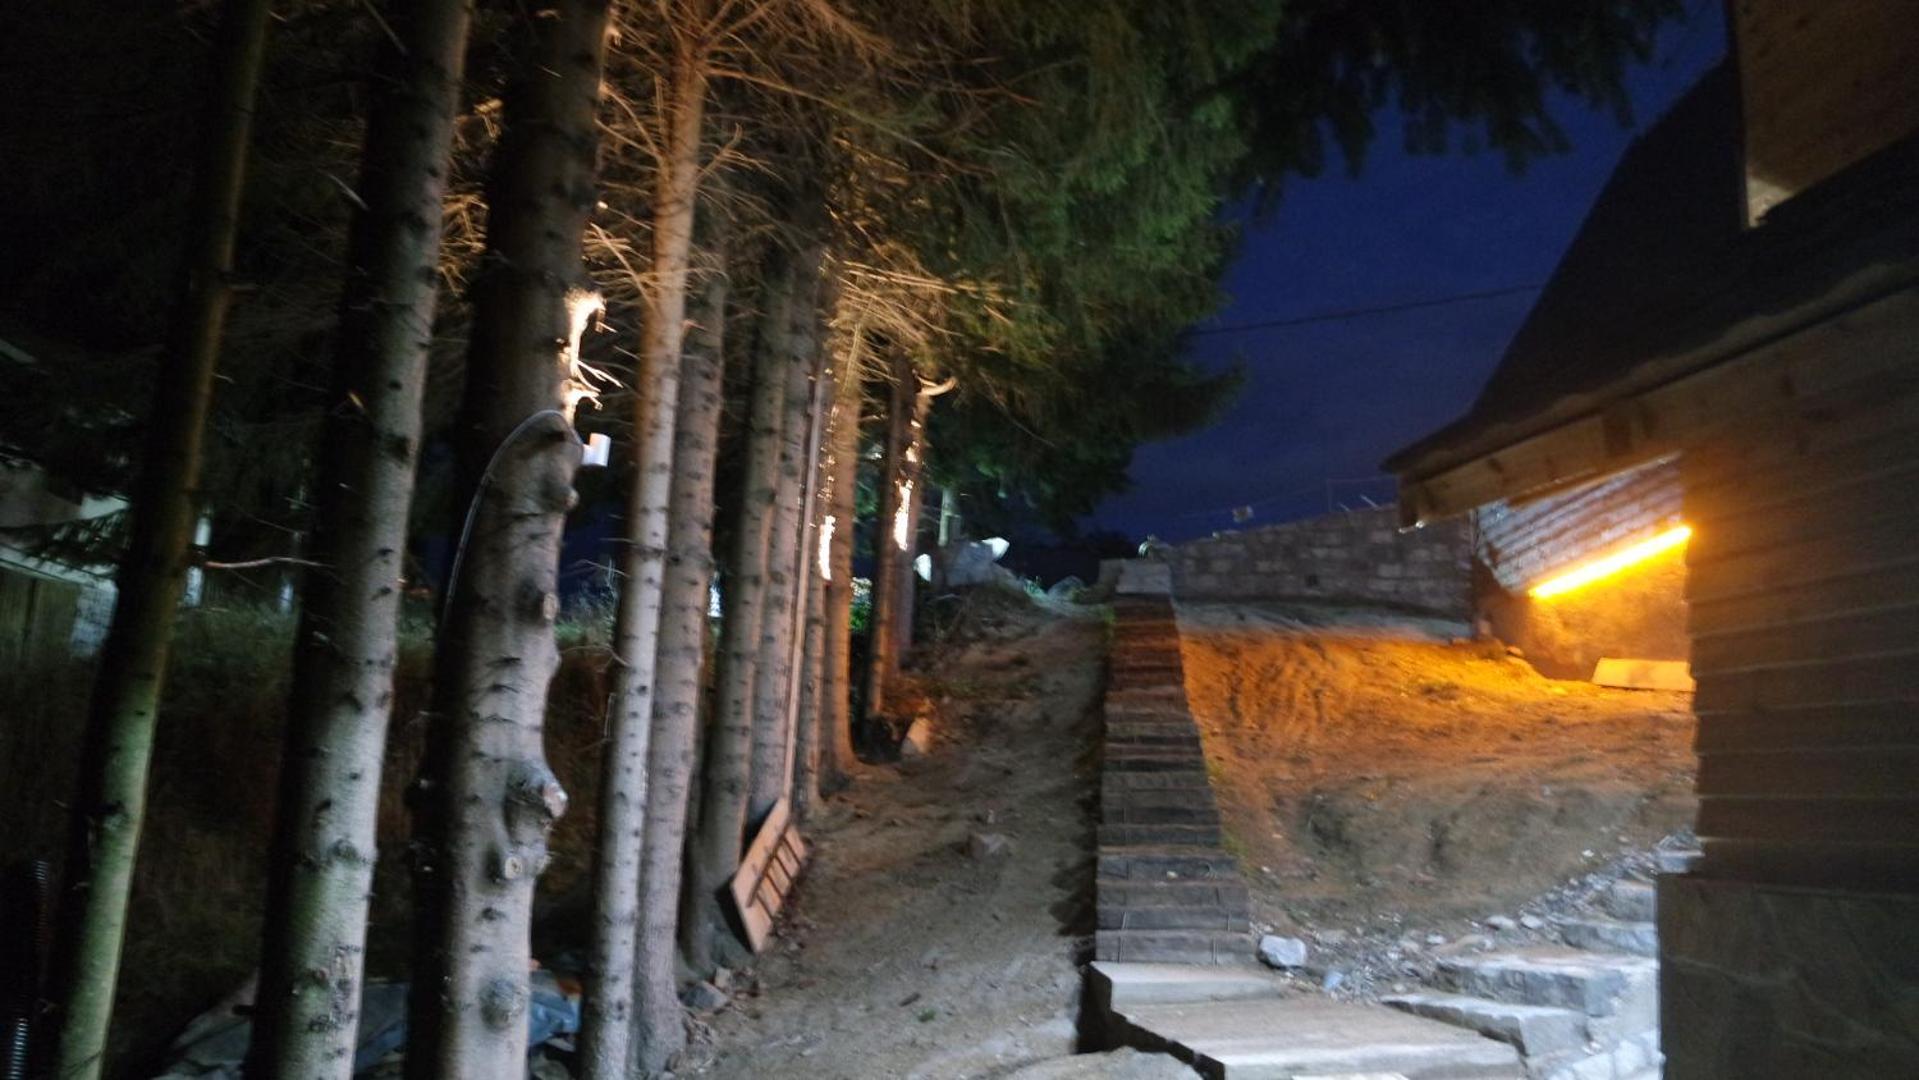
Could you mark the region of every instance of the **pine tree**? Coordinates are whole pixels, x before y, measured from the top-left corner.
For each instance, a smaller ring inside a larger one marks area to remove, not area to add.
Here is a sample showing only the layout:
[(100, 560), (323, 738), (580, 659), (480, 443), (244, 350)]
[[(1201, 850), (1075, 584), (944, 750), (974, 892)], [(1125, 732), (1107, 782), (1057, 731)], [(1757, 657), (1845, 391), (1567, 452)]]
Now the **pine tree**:
[(304, 589), (276, 831), (251, 1067), (264, 1075), (347, 1078), (353, 1073), (383, 761), (392, 700), (406, 531), (422, 431), (421, 407), (438, 290), (442, 208), (454, 120), (458, 116), (470, 0), (423, 0), (405, 10), (398, 37), (383, 53), (365, 142), (360, 194), (365, 206), (352, 234), (338, 339), (336, 380), (315, 482), (317, 509), (308, 556), (315, 564)]
[(467, 378), (458, 429), (470, 506), (451, 574), (437, 646), (433, 710), (416, 802), (415, 884), (417, 936), (409, 1014), (408, 1074), (413, 1077), (520, 1078), (526, 1066), (532, 891), (548, 859), (546, 836), (566, 807), (566, 794), (543, 758), (542, 731), (548, 686), (556, 667), (557, 555), (581, 448), (571, 423), (572, 405), (585, 390), (578, 367), (579, 337), (595, 299), (582, 287), (581, 238), (596, 201), (597, 108), (607, 34), (608, 0), (559, 0), (524, 26), (525, 46), (507, 93), (501, 138), (489, 186), (486, 260), (475, 288)]

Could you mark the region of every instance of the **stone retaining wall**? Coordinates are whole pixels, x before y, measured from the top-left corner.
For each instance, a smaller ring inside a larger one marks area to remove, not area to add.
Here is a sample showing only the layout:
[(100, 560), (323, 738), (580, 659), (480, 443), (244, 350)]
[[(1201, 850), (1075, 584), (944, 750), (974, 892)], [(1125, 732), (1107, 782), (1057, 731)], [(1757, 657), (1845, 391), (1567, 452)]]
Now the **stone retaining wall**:
[(1173, 591), (1181, 600), (1260, 600), (1307, 599), (1387, 604), (1463, 619), (1471, 618), (1471, 526), (1461, 518), (1409, 530), (1398, 529), (1396, 509), (1389, 507), (1337, 513), (1292, 523), (1224, 533), (1171, 547), (1166, 557), (1172, 568)]

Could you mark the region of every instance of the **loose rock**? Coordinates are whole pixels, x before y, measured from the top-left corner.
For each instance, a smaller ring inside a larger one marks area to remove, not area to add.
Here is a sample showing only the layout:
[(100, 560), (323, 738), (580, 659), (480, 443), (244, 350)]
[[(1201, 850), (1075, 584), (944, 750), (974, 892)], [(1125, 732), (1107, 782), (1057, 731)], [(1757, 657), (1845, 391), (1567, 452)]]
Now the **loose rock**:
[(967, 852), (970, 857), (982, 861), (1009, 856), (1012, 852), (1012, 842), (1004, 834), (975, 832), (969, 835), (967, 843)]
[(1274, 935), (1265, 935), (1259, 940), (1258, 955), (1262, 962), (1277, 969), (1293, 969), (1305, 966), (1308, 955), (1308, 945), (1303, 939)]

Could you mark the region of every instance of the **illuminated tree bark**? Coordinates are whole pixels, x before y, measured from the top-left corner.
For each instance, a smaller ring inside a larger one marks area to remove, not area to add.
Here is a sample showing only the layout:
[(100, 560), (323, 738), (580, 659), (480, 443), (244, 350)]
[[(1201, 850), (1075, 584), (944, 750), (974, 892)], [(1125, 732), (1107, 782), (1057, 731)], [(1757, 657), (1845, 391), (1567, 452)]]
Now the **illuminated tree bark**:
[(727, 279), (717, 270), (705, 285), (698, 322), (686, 344), (669, 519), (668, 551), (663, 588), (652, 740), (649, 747), (644, 851), (640, 875), (635, 1029), (636, 1059), (643, 1074), (657, 1074), (685, 1046), (682, 1010), (677, 991), (676, 945), (688, 802), (694, 764), (707, 637), (709, 592), (714, 564), (712, 553), (714, 471), (723, 401), (724, 332)]
[(712, 970), (713, 934), (727, 932), (718, 897), (737, 866), (746, 823), (752, 764), (755, 698), (767, 583), (766, 564), (776, 501), (791, 325), (797, 270), (789, 256), (774, 252), (754, 354), (753, 385), (735, 533), (723, 564), (723, 612), (714, 720), (707, 740), (698, 829), (690, 853), (691, 910), (679, 935), (689, 963), (698, 973)]
[(784, 381), (773, 520), (765, 561), (766, 587), (756, 678), (751, 782), (746, 821), (750, 824), (760, 821), (787, 791), (794, 727), (796, 642), (805, 576), (800, 573), (802, 524), (812, 431), (813, 385), (818, 348), (817, 317), (819, 252), (813, 249), (799, 259), (782, 360)]
[(685, 46), (677, 51), (667, 102), (667, 166), (654, 200), (652, 274), (640, 361), (634, 382), (636, 457), (622, 561), (623, 579), (613, 641), (615, 684), (610, 707), (611, 741), (603, 759), (594, 883), (594, 922), (580, 1048), (583, 1073), (590, 1080), (624, 1077), (628, 1061), (645, 808), (647, 804), (649, 735), (653, 721), (657, 650), (668, 539), (668, 508), (675, 477), (674, 445), (679, 401), (688, 268), (701, 166), (700, 141), (707, 89), (704, 64)]
[(824, 672), (826, 590), (830, 572), (830, 557), (826, 547), (824, 524), (830, 508), (832, 426), (838, 421), (837, 389), (844, 356), (831, 356), (822, 369), (815, 391), (814, 411), (822, 419), (809, 447), (811, 490), (804, 506), (804, 526), (800, 550), (800, 602), (802, 610), (797, 702), (791, 789), (795, 813), (803, 822), (812, 811), (822, 792), (822, 780), (830, 763), (825, 760), (822, 743), (830, 736)]
[(433, 709), (416, 803), (415, 892), (417, 936), (410, 1007), (407, 1069), (409, 1077), (521, 1080), (527, 1051), (531, 912), (535, 881), (548, 860), (547, 837), (567, 798), (543, 756), (543, 717), (549, 684), (556, 667), (557, 559), (581, 449), (570, 422), (579, 334), (585, 323), (581, 237), (595, 203), (596, 114), (607, 34), (608, 0), (555, 0), (519, 30), (527, 45), (508, 86), (501, 140), (489, 185), (486, 258), (475, 288), (466, 386), (457, 427), (470, 510), (449, 582), (437, 651)]
[(824, 584), (824, 614), (819, 722), (825, 730), (821, 737), (823, 789), (842, 787), (857, 766), (852, 737), (852, 696), (851, 631), (853, 548), (863, 391), (859, 363), (860, 344), (857, 335), (847, 354), (838, 360), (841, 367), (835, 386), (833, 417), (822, 470), (826, 474), (824, 527), (829, 575)]
[(201, 159), (196, 174), (182, 289), (150, 416), (144, 464), (131, 501), (131, 536), (119, 573), (119, 597), (100, 660), (89, 711), (62, 903), (62, 938), (56, 971), (59, 1031), (54, 1073), (63, 1080), (101, 1075), (124, 940), (127, 906), (143, 821), (154, 734), (177, 608), (183, 591), (195, 526), (206, 420), (231, 296), (233, 259), (255, 99), (263, 61), (270, 4), (263, 0), (230, 0), (222, 17)]
[(400, 38), (384, 54), (365, 141), (360, 192), (365, 208), (352, 231), (338, 342), (335, 384), (319, 457), (315, 522), (308, 554), (319, 566), (306, 578), (294, 670), (250, 1069), (263, 1075), (348, 1078), (353, 1072), (382, 768), (391, 709), (406, 532), (421, 434), (421, 405), (438, 291), (441, 218), (449, 148), (458, 111), (470, 10), (469, 0), (426, 0), (405, 9)]
[(886, 419), (887, 427), (881, 463), (879, 515), (874, 535), (875, 561), (869, 620), (869, 658), (864, 709), (868, 716), (882, 715), (886, 707), (886, 688), (899, 667), (895, 622), (901, 601), (902, 566), (910, 567), (911, 534), (906, 525), (905, 456), (908, 450), (917, 381), (910, 359), (897, 355), (892, 363)]

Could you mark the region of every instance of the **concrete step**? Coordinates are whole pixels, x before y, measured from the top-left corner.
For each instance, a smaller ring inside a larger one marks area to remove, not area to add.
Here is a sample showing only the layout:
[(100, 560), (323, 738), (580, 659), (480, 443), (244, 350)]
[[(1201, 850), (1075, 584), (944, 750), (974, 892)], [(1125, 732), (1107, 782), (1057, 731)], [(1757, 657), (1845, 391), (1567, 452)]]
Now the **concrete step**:
[(1242, 917), (1250, 916), (1250, 898), (1247, 886), (1241, 880), (1199, 881), (1176, 880), (1138, 881), (1120, 879), (1096, 880), (1096, 903), (1101, 911), (1140, 907), (1164, 906), (1214, 908)]
[(1098, 825), (1097, 842), (1099, 847), (1156, 845), (1203, 846), (1218, 847), (1222, 840), (1222, 832), (1216, 818), (1210, 822), (1149, 823), (1112, 823)]
[(1618, 919), (1629, 921), (1655, 922), (1656, 918), (1656, 889), (1650, 884), (1629, 879), (1623, 879), (1610, 886), (1603, 899), (1603, 905), (1609, 914)]
[(1178, 670), (1170, 671), (1159, 669), (1133, 670), (1121, 669), (1110, 672), (1108, 681), (1109, 693), (1124, 693), (1136, 691), (1156, 691), (1164, 689), (1176, 690), (1183, 695), (1184, 691), (1183, 675)]
[(1586, 1043), (1586, 1016), (1570, 1009), (1515, 1004), (1462, 995), (1427, 992), (1384, 997), (1381, 1003), (1417, 1015), (1468, 1029), (1509, 1044), (1529, 1058), (1582, 1050)]
[(1130, 794), (1136, 791), (1153, 790), (1185, 790), (1192, 789), (1205, 790), (1210, 796), (1210, 782), (1203, 768), (1196, 768), (1186, 774), (1176, 773), (1129, 775), (1109, 774), (1102, 777), (1102, 794)]
[(1219, 827), (1220, 817), (1208, 794), (1205, 802), (1173, 804), (1147, 801), (1125, 801), (1103, 805), (1102, 816), (1108, 824), (1145, 826), (1172, 825)]
[(1145, 725), (1134, 724), (1108, 725), (1105, 737), (1107, 748), (1130, 747), (1176, 749), (1199, 752), (1202, 744), (1198, 732), (1191, 723), (1181, 724)]
[(1182, 699), (1177, 702), (1151, 702), (1147, 705), (1108, 701), (1105, 705), (1105, 722), (1110, 723), (1125, 723), (1129, 721), (1143, 721), (1147, 723), (1192, 723), (1194, 716)]
[(1698, 850), (1672, 850), (1660, 849), (1655, 851), (1655, 861), (1660, 874), (1683, 874), (1689, 872), (1702, 856), (1702, 852)]
[(1101, 765), (1104, 772), (1187, 772), (1203, 767), (1205, 759), (1202, 751), (1197, 747), (1145, 747), (1121, 745), (1106, 747)]
[(1225, 1080), (1290, 1080), (1307, 1077), (1396, 1074), (1409, 1080), (1513, 1080), (1525, 1076), (1515, 1048), (1462, 1029), (1379, 1006), (1340, 1002), (1316, 996), (1285, 999), (1228, 1000), (1196, 1004), (1142, 1005), (1115, 1011), (1126, 1039), (1143, 1049), (1164, 1049), (1193, 1064), (1203, 1076)]
[(1656, 925), (1651, 922), (1629, 921), (1595, 917), (1556, 920), (1561, 940), (1575, 948), (1628, 954), (1656, 958), (1658, 954), (1658, 937)]
[(1191, 964), (1245, 964), (1254, 953), (1249, 931), (1133, 929), (1102, 930), (1095, 933), (1095, 959), (1104, 961), (1149, 962)]
[(1245, 912), (1235, 912), (1216, 905), (1200, 906), (1141, 906), (1123, 907), (1099, 906), (1097, 910), (1097, 930), (1190, 930), (1223, 931), (1245, 934), (1250, 933), (1250, 920)]
[(1203, 1003), (1277, 996), (1287, 984), (1281, 977), (1255, 965), (1193, 965), (1096, 961), (1089, 965), (1088, 975), (1095, 1008), (1118, 1009), (1147, 1005)]
[(1628, 1031), (1657, 1024), (1657, 962), (1640, 957), (1552, 947), (1536, 947), (1503, 952), (1441, 958), (1438, 963), (1438, 978), (1445, 986), (1466, 994), (1510, 1003), (1572, 1008), (1591, 1018), (1619, 1017)]
[(1102, 880), (1200, 880), (1204, 881), (1239, 880), (1237, 861), (1233, 855), (1219, 848), (1167, 845), (1109, 847), (1100, 849), (1097, 856), (1098, 878)]
[(1647, 1033), (1626, 1038), (1603, 1048), (1578, 1050), (1531, 1063), (1535, 1075), (1544, 1080), (1658, 1080), (1662, 1076), (1664, 1060), (1655, 1034)]

